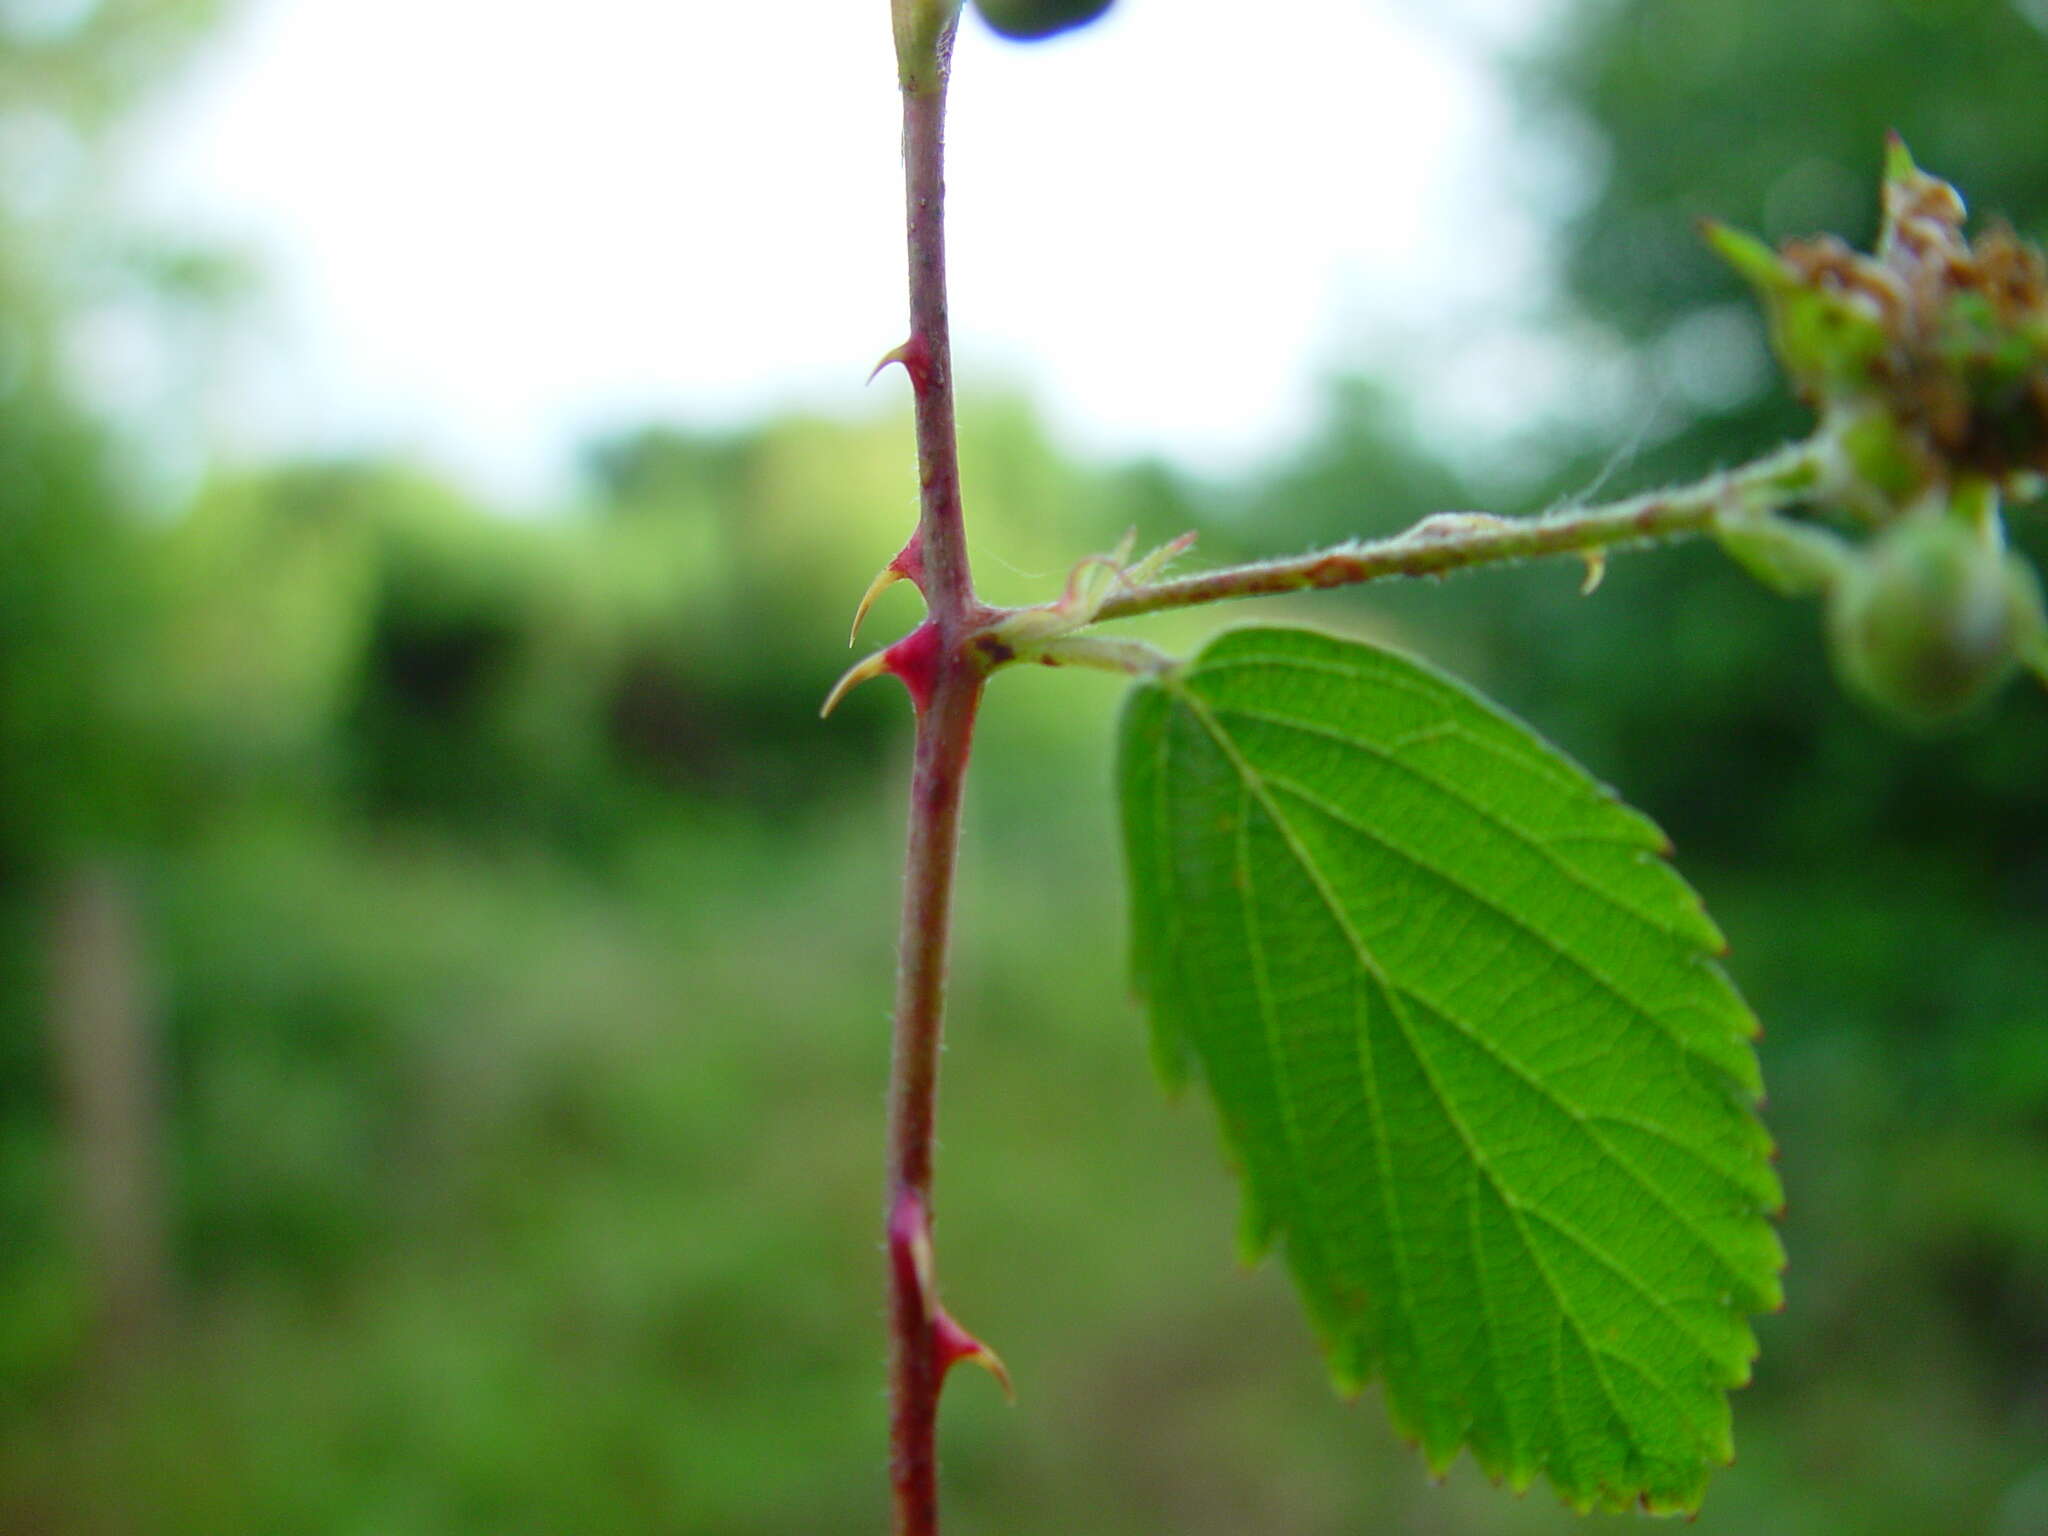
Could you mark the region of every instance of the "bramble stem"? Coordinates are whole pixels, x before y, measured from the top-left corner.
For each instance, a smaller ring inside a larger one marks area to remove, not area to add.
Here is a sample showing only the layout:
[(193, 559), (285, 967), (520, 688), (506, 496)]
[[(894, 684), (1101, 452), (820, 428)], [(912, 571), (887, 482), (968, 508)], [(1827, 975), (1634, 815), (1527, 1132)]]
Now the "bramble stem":
[(1573, 509), (1538, 517), (1511, 519), (1480, 513), (1439, 513), (1395, 536), (1124, 589), (1108, 596), (1094, 617), (1107, 620), (1239, 598), (1358, 584), (1389, 577), (1439, 576), (1481, 565), (1556, 554), (1591, 556), (1604, 549), (1708, 531), (1725, 522), (1768, 513), (1810, 493), (1822, 472), (1825, 447), (1801, 442), (1738, 469), (1687, 486), (1644, 494), (1602, 507)]
[(922, 571), (920, 583), (933, 619), (965, 618), (975, 607), (962, 515), (951, 364), (944, 228), (943, 127), (954, 28), (950, 19), (936, 38), (929, 65), (916, 73), (903, 72), (904, 142), (911, 327), (905, 362), (916, 390), (916, 432), (921, 484), (921, 514), (918, 534)]
[(890, 1258), (891, 1474), (895, 1536), (935, 1536), (938, 1529), (935, 1431), (938, 1401), (948, 1361), (942, 1348), (930, 1236), (933, 1141), (949, 923), (961, 795), (985, 670), (965, 652), (964, 639), (985, 615), (973, 592), (961, 510), (945, 272), (943, 209), (943, 119), (957, 0), (894, 0), (904, 131), (911, 336), (899, 354), (914, 385), (921, 494), (919, 526), (905, 554), (927, 604), (926, 640), (915, 669), (901, 673), (918, 708), (890, 1079), (887, 1224)]
[(935, 1414), (945, 1371), (936, 1326), (939, 1317), (931, 1272), (930, 1223), (934, 1127), (947, 946), (961, 792), (981, 686), (980, 672), (961, 663), (957, 686), (941, 682), (920, 719), (912, 791), (889, 1104), (889, 1239), (891, 1266), (891, 1473), (897, 1536), (932, 1536), (937, 1530)]

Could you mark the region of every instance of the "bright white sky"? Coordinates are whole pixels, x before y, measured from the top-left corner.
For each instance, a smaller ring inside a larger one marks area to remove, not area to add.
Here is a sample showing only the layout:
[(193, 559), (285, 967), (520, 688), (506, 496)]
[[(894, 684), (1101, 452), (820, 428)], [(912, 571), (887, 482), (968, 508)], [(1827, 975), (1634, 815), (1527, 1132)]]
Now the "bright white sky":
[[(254, 309), (260, 356), (214, 411), (224, 438), (242, 449), (376, 445), (419, 451), (516, 500), (547, 495), (582, 438), (659, 413), (726, 425), (787, 404), (857, 404), (868, 367), (905, 332), (897, 112), (885, 0), (251, 0), (240, 21), (138, 133), (137, 197), (158, 219), (252, 251), (268, 285)], [(1428, 375), (1489, 373), (1477, 334), (1541, 259), (1513, 117), (1486, 72), (1487, 51), (1527, 35), (1547, 0), (1121, 0), (1107, 21), (1046, 46), (1004, 45), (967, 17), (956, 59), (950, 177), (956, 346), (966, 375), (1030, 387), (1068, 440), (1096, 452), (1160, 451), (1203, 468), (1230, 469), (1308, 428), (1321, 375), (1360, 362)]]

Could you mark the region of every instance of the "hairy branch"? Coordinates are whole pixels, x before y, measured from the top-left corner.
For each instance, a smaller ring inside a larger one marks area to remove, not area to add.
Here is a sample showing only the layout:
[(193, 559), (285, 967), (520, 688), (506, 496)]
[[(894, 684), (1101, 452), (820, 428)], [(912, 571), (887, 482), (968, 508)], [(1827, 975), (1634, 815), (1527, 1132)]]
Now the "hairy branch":
[(1481, 513), (1438, 513), (1396, 536), (1125, 588), (1104, 598), (1094, 618), (1107, 620), (1240, 598), (1359, 584), (1389, 577), (1439, 576), (1488, 564), (1561, 554), (1591, 557), (1606, 549), (1710, 531), (1745, 518), (1758, 518), (1811, 492), (1821, 472), (1821, 448), (1802, 442), (1747, 466), (1684, 487), (1649, 493), (1605, 506), (1567, 510), (1539, 517), (1512, 519)]

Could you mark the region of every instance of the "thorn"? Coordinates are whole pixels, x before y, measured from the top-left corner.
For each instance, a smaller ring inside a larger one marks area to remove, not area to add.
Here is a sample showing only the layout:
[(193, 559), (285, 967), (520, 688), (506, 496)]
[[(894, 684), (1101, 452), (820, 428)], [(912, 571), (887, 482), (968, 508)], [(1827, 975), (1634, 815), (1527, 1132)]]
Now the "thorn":
[(929, 1221), (922, 1198), (914, 1189), (904, 1189), (898, 1194), (888, 1220), (888, 1243), (900, 1293), (908, 1292), (917, 1310), (931, 1329), (941, 1383), (954, 1364), (969, 1362), (988, 1370), (999, 1382), (1008, 1400), (1015, 1402), (1015, 1391), (1006, 1367), (994, 1351), (958, 1324), (936, 1300), (934, 1260)]
[(860, 684), (891, 671), (888, 650), (872, 653), (842, 675), (827, 696), (820, 710), (820, 719), (829, 717), (843, 697)]
[(979, 1366), (996, 1378), (1009, 1402), (1014, 1404), (1016, 1400), (1014, 1385), (1005, 1365), (994, 1351), (959, 1325), (941, 1306), (934, 1317), (934, 1334), (941, 1365), (941, 1379), (954, 1365), (965, 1362)]
[(1607, 567), (1607, 557), (1605, 549), (1597, 547), (1579, 551), (1588, 569), (1579, 589), (1581, 596), (1590, 596), (1601, 586)]
[(848, 643), (850, 647), (856, 643), (860, 628), (873, 603), (886, 588), (906, 577), (895, 563), (883, 567), (873, 579), (860, 600), (853, 618)]
[(910, 342), (906, 341), (883, 355), (874, 366), (865, 382), (870, 385), (890, 364), (900, 364), (910, 371)]
[(904, 546), (872, 581), (857, 608), (849, 638), (849, 647), (855, 642), (862, 623), (875, 599), (897, 580), (908, 579), (922, 588), (922, 563), (920, 535), (914, 532)]
[(921, 396), (930, 388), (932, 381), (931, 357), (928, 349), (920, 337), (914, 336), (885, 354), (877, 363), (868, 377), (869, 384), (891, 363), (901, 364), (909, 376), (915, 391)]

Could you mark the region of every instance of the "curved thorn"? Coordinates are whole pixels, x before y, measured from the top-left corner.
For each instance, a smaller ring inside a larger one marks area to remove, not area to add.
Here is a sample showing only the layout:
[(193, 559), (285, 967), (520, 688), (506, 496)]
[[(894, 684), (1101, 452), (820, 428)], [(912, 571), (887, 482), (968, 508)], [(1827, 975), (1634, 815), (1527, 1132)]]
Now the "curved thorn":
[(891, 671), (887, 650), (876, 652), (859, 662), (842, 675), (827, 696), (820, 710), (820, 718), (829, 717), (843, 697), (859, 684)]
[(883, 568), (871, 582), (859, 602), (853, 619), (848, 643), (850, 648), (856, 642), (861, 626), (872, 605), (881, 593), (897, 581), (906, 579), (905, 573), (895, 562)]
[(1007, 1400), (1014, 1405), (1016, 1398), (1014, 1386), (1005, 1364), (993, 1350), (958, 1324), (944, 1309), (940, 1307), (934, 1320), (934, 1333), (943, 1372), (962, 1362), (973, 1364), (989, 1372), (999, 1383)]
[(873, 367), (865, 382), (871, 384), (891, 363), (903, 365), (907, 371), (912, 371), (912, 341), (906, 341), (884, 354)]
[(1590, 596), (1601, 586), (1607, 569), (1607, 555), (1604, 548), (1592, 547), (1580, 552), (1588, 570), (1579, 588), (1580, 596)]

